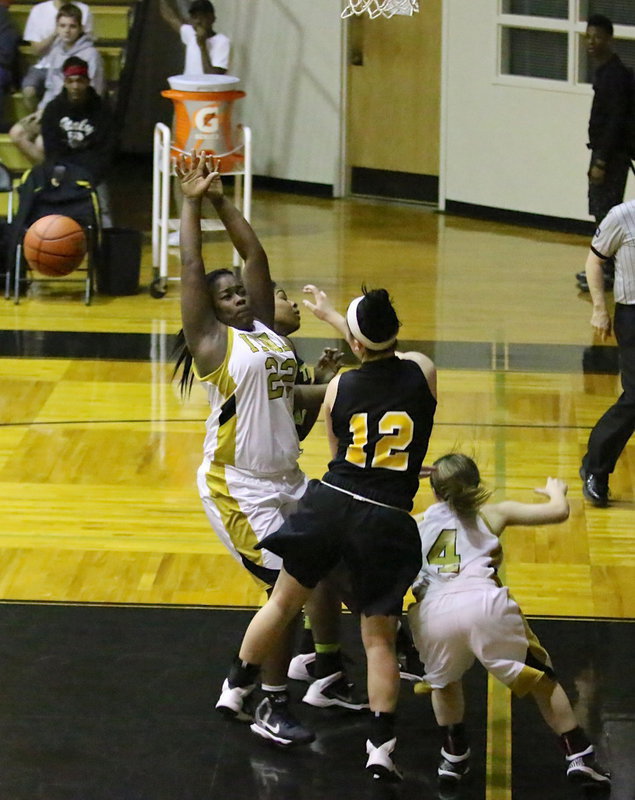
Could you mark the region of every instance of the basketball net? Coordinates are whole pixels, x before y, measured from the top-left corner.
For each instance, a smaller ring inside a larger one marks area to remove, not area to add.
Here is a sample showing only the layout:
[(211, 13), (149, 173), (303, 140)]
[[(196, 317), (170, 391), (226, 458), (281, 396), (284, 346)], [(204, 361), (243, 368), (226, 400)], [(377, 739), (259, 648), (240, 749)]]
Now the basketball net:
[(354, 15), (359, 15), (366, 13), (372, 18), (382, 17), (389, 18), (396, 14), (405, 15), (411, 15), (419, 10), (418, 0), (348, 0), (347, 4), (341, 14), (341, 18), (345, 19)]

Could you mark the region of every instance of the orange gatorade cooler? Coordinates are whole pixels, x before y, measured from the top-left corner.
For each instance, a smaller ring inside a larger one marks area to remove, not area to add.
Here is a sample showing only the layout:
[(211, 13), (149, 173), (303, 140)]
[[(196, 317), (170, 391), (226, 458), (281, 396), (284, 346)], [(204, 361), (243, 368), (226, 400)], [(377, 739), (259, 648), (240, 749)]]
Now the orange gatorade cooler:
[(173, 101), (175, 114), (173, 128), (172, 156), (177, 156), (184, 152), (188, 153), (194, 149), (212, 154), (221, 158), (221, 168), (224, 173), (241, 170), (244, 164), (244, 154), (241, 149), (242, 141), (234, 141), (234, 130), (232, 126), (232, 109), (234, 101), (245, 96), (245, 92), (236, 89), (239, 78), (227, 75), (184, 75), (168, 77), (170, 89), (163, 91), (161, 95)]

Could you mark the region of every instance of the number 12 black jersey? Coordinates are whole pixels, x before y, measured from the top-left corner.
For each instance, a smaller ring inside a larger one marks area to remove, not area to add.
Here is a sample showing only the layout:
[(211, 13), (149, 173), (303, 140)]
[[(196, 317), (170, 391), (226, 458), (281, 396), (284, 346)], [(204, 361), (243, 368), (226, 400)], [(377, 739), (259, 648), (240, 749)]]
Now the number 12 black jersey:
[(333, 430), (339, 442), (337, 454), (330, 464), (323, 480), (335, 486), (385, 504), (411, 510), (419, 482), (418, 474), (427, 451), (436, 405), (423, 372), (417, 363), (394, 356), (366, 362), (359, 368), (342, 374), (331, 413)]

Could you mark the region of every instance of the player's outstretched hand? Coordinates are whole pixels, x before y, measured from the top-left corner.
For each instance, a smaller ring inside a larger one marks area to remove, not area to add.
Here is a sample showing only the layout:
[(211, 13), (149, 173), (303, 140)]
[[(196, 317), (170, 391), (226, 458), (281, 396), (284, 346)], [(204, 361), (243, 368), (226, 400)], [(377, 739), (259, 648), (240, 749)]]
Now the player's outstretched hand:
[(563, 480), (556, 478), (548, 477), (544, 487), (535, 488), (536, 493), (552, 498), (555, 497), (566, 496), (568, 489), (568, 485)]
[(429, 478), (436, 470), (436, 466), (432, 465), (422, 465), (419, 472), (419, 478)]
[(181, 154), (176, 161), (175, 170), (177, 176), (180, 182), (181, 189), (184, 197), (192, 199), (199, 199), (203, 197), (209, 189), (212, 182), (214, 173), (210, 172), (205, 155), (193, 150), (189, 156), (185, 154)]
[(223, 184), (221, 178), (221, 159), (214, 160), (210, 155), (207, 160), (207, 166), (211, 174), (212, 180), (207, 190), (206, 195), (212, 202), (222, 197), (224, 193)]
[(306, 299), (303, 300), (303, 304), (307, 308), (320, 320), (330, 321), (330, 316), (336, 312), (326, 293), (314, 285), (310, 284), (303, 287), (304, 294), (313, 294), (313, 301)]
[(324, 384), (330, 382), (340, 370), (344, 353), (336, 348), (326, 347), (316, 364), (314, 370), (314, 378), (316, 384)]

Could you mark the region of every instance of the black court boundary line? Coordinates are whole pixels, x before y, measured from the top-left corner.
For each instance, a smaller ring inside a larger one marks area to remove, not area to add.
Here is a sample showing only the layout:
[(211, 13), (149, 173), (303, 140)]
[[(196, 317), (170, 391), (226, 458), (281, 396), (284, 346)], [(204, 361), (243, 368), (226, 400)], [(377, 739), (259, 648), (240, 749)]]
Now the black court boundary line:
[[(529, 373), (544, 372), (551, 374), (618, 374), (617, 349), (616, 345), (556, 344), (489, 341), (437, 340), (413, 340), (404, 338), (399, 340), (398, 347), (403, 350), (419, 350), (429, 354), (439, 369), (464, 370), (491, 372)], [(177, 335), (170, 333), (157, 335), (146, 332), (135, 333), (82, 331), (10, 330), (0, 328), (0, 357), (114, 362), (170, 363)], [(316, 360), (325, 346), (336, 346), (344, 352), (344, 365), (349, 366), (358, 364), (347, 344), (339, 337), (310, 337), (294, 336), (294, 343), (306, 361)], [(166, 361), (156, 357), (165, 344)]]
[[(193, 604), (149, 603), (82, 601), (30, 600), (12, 599), (0, 599), (0, 605), (68, 606), (73, 607), (135, 608), (193, 610), (228, 611), (256, 611), (263, 606), (207, 605)], [(584, 616), (576, 617), (568, 615), (538, 615), (525, 615), (528, 619), (551, 621), (591, 622), (620, 622), (635, 623), (635, 618), (627, 617)], [(343, 609), (342, 614), (352, 616), (350, 611)]]

